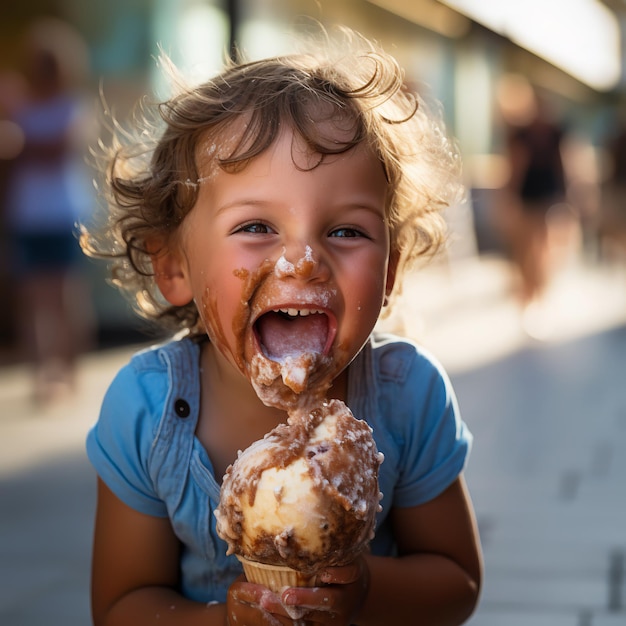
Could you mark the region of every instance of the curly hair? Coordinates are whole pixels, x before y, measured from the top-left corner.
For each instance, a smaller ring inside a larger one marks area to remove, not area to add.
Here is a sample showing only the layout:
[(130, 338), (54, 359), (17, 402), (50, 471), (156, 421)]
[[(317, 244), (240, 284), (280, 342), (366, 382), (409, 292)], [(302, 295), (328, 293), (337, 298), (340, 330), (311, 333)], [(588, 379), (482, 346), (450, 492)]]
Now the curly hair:
[(325, 38), (323, 46), (316, 42), (313, 53), (297, 54), (238, 64), (230, 62), (218, 76), (198, 86), (181, 88), (178, 94), (156, 107), (157, 116), (142, 108), (135, 132), (126, 132), (117, 124), (110, 147), (104, 148), (107, 216), (100, 228), (82, 226), (81, 244), (85, 254), (110, 260), (113, 283), (126, 293), (138, 313), (173, 330), (196, 329), (200, 317), (193, 301), (184, 307), (171, 306), (161, 296), (155, 282), (147, 241), (160, 240), (167, 246), (196, 202), (201, 173), (209, 166), (236, 172), (274, 143), (285, 123), (306, 142), (312, 153), (318, 155), (314, 168), (328, 155), (345, 152), (364, 141), (382, 163), (389, 185), (386, 210), (392, 251), (399, 259), (398, 276), (420, 256), (434, 253), (445, 240), (445, 224), (440, 211), (460, 196), (460, 158), (453, 142), (447, 136), (440, 112), (407, 86), (397, 61), (374, 43), (353, 32), (347, 32), (348, 49)]

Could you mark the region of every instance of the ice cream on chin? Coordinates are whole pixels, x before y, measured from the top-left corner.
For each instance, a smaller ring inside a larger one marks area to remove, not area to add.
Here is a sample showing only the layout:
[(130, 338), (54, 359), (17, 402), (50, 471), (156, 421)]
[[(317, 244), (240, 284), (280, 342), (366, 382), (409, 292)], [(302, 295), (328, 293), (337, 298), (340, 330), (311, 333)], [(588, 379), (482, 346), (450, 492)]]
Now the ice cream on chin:
[(283, 278), (309, 272), (308, 264), (314, 262), (311, 249), (307, 247), (304, 257), (293, 266), (282, 256), (269, 268), (267, 263), (254, 275), (245, 275), (243, 300), (249, 309), (233, 329), (241, 341), (242, 359), (251, 382), (263, 403), (288, 411), (288, 419), (238, 455), (237, 459), (227, 470), (222, 484), (220, 504), (216, 512), (218, 533), (228, 544), (228, 552), (252, 561), (277, 566), (286, 566), (308, 575), (324, 567), (344, 565), (354, 560), (372, 538), (381, 497), (378, 486), (378, 470), (383, 458), (376, 447), (370, 426), (353, 416), (349, 408), (340, 400), (325, 400), (337, 372), (345, 365), (341, 351), (334, 345), (335, 323), (328, 302), (333, 295), (326, 287), (304, 288)]

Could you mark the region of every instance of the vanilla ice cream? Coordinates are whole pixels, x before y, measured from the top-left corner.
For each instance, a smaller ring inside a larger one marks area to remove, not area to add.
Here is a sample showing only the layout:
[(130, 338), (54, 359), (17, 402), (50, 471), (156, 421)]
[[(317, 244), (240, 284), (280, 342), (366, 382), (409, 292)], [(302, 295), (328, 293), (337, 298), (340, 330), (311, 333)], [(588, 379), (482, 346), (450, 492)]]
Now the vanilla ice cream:
[(253, 561), (290, 567), (301, 572), (311, 572), (327, 566), (336, 566), (348, 564), (361, 552), (373, 536), (376, 514), (380, 509), (381, 496), (378, 486), (378, 469), (383, 459), (377, 449), (369, 426), (363, 421), (356, 419), (345, 404), (338, 400), (332, 400), (305, 414), (291, 414), (287, 423), (280, 425), (240, 454), (234, 464), (228, 468), (223, 483), (220, 504), (216, 512), (218, 533), (228, 544), (228, 551)]

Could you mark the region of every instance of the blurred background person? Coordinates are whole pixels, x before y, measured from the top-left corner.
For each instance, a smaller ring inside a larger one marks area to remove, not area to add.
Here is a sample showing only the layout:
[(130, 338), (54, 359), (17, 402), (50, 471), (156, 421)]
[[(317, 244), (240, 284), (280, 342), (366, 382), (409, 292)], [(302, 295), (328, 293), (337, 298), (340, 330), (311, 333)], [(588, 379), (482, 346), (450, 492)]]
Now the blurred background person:
[(607, 173), (603, 188), (602, 213), (599, 226), (600, 250), (601, 256), (607, 260), (626, 258), (626, 102), (622, 102), (617, 108), (614, 125), (611, 134), (605, 139), (605, 150), (608, 162)]
[(533, 337), (542, 338), (550, 332), (544, 308), (546, 292), (556, 269), (578, 239), (578, 221), (573, 205), (569, 203), (568, 192), (569, 183), (564, 152), (566, 129), (551, 109), (547, 100), (536, 91), (523, 76), (505, 76), (499, 87), (499, 103), (505, 125), (505, 142), (509, 173), (499, 209), (498, 225), (518, 278), (517, 293), (522, 312), (523, 329)]
[(72, 389), (74, 384), (76, 357), (88, 347), (93, 326), (89, 291), (80, 271), (81, 257), (74, 230), (77, 221), (92, 209), (93, 201), (85, 164), (86, 132), (93, 119), (88, 114), (80, 87), (87, 74), (87, 47), (77, 33), (66, 23), (52, 18), (43, 18), (29, 25), (23, 38), (23, 73), (8, 73), (0, 78), (0, 112), (4, 119), (0, 129), (0, 141), (4, 146), (4, 157), (10, 159), (4, 199), (3, 219), (8, 245), (10, 274), (17, 300), (14, 305), (17, 346), (21, 357), (34, 367), (34, 400), (47, 402)]

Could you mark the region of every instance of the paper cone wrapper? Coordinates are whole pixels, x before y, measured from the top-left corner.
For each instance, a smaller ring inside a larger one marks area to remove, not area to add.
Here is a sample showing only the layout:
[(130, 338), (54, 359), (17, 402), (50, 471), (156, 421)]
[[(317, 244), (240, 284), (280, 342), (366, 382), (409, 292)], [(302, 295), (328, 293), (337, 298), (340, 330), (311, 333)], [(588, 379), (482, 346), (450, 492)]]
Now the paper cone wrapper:
[(269, 565), (248, 560), (243, 557), (237, 556), (243, 566), (245, 575), (248, 582), (264, 585), (275, 593), (280, 593), (286, 587), (309, 587), (314, 586), (316, 574), (304, 574), (296, 570), (285, 566)]

